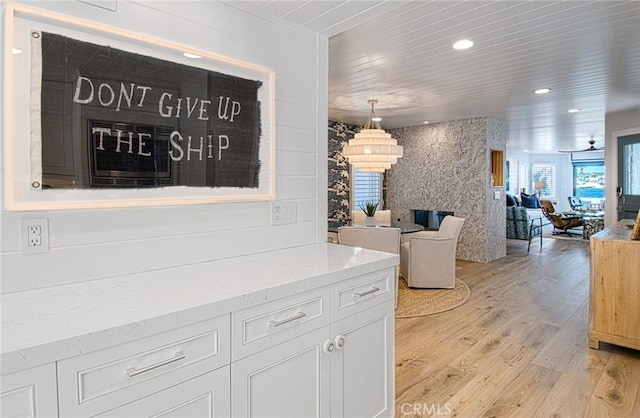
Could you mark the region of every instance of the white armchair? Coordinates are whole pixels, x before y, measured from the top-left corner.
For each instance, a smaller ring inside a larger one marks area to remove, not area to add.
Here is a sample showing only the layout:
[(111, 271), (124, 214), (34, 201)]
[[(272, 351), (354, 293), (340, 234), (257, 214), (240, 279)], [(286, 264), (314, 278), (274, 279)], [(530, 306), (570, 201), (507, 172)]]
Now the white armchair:
[(336, 245), (339, 241), (338, 240), (338, 236), (337, 232), (327, 232), (327, 242), (330, 243), (336, 243)]
[[(377, 210), (374, 215), (374, 221), (376, 226), (391, 226), (391, 210)], [(365, 213), (361, 210), (353, 210), (352, 213), (352, 225), (365, 225), (366, 221), (366, 217)]]
[(414, 233), (409, 241), (402, 244), (400, 252), (401, 256), (400, 275), (405, 278), (409, 287), (420, 288), (455, 288), (455, 266), (457, 243), (464, 219), (448, 215), (444, 218), (438, 231), (426, 231)]
[(351, 219), (352, 225), (365, 225), (366, 221), (366, 217), (365, 213), (361, 210), (353, 210), (351, 214)]
[(374, 215), (374, 221), (376, 226), (391, 226), (391, 210), (377, 210)]
[[(396, 254), (400, 254), (400, 235), (401, 233), (399, 228), (366, 227), (358, 226), (342, 227), (338, 228), (338, 243), (344, 245), (353, 246), (380, 251)], [(397, 304), (397, 282), (399, 278), (398, 269), (396, 268), (395, 286), (396, 290), (396, 306)]]
[(380, 251), (399, 254), (400, 250), (400, 228), (382, 228), (376, 227), (346, 226), (338, 228), (338, 243), (345, 245), (355, 246)]

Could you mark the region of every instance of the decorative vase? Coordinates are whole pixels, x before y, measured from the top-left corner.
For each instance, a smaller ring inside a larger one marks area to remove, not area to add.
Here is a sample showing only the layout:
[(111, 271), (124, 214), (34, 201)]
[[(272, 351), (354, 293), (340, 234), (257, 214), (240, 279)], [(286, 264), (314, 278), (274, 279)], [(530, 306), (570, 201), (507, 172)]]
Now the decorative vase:
[(375, 218), (372, 216), (367, 216), (365, 222), (365, 226), (371, 227), (369, 226), (375, 226)]

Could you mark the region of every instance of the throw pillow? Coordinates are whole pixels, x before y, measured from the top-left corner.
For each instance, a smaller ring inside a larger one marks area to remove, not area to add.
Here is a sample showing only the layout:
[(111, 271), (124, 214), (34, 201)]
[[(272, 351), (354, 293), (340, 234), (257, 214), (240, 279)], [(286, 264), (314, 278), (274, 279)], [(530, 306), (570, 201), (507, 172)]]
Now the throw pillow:
[(513, 195), (508, 194), (504, 194), (506, 195), (506, 206), (510, 207), (513, 206), (518, 206), (518, 203), (516, 199)]
[(522, 206), (526, 207), (527, 208), (541, 208), (538, 197), (534, 194), (529, 195), (525, 193), (521, 193)]

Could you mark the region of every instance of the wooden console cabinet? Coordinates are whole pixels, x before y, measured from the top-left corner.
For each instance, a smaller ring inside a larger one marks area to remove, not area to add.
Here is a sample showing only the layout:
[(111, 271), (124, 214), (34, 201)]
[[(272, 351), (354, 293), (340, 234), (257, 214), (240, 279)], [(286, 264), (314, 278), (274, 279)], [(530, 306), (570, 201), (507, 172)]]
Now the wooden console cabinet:
[(640, 241), (630, 240), (631, 230), (625, 225), (633, 224), (634, 220), (626, 219), (592, 236), (590, 240), (591, 253), (590, 266), (590, 284), (589, 335), (589, 344), (591, 348), (598, 349), (601, 341), (640, 350)]

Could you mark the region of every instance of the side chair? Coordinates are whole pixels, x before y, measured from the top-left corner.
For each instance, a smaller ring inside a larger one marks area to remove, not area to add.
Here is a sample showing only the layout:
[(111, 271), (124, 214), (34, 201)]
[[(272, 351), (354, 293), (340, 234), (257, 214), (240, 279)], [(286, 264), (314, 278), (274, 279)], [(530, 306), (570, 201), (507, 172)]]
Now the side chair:
[[(374, 221), (376, 226), (391, 226), (391, 210), (377, 210), (374, 215)], [(352, 213), (352, 225), (365, 225), (366, 221), (366, 216), (362, 210), (353, 210)]]
[(405, 279), (409, 287), (418, 288), (455, 288), (455, 268), (457, 245), (458, 239), (465, 219), (449, 215), (444, 218), (438, 231), (424, 231), (414, 233), (409, 241), (401, 245), (401, 264), (400, 273)]

